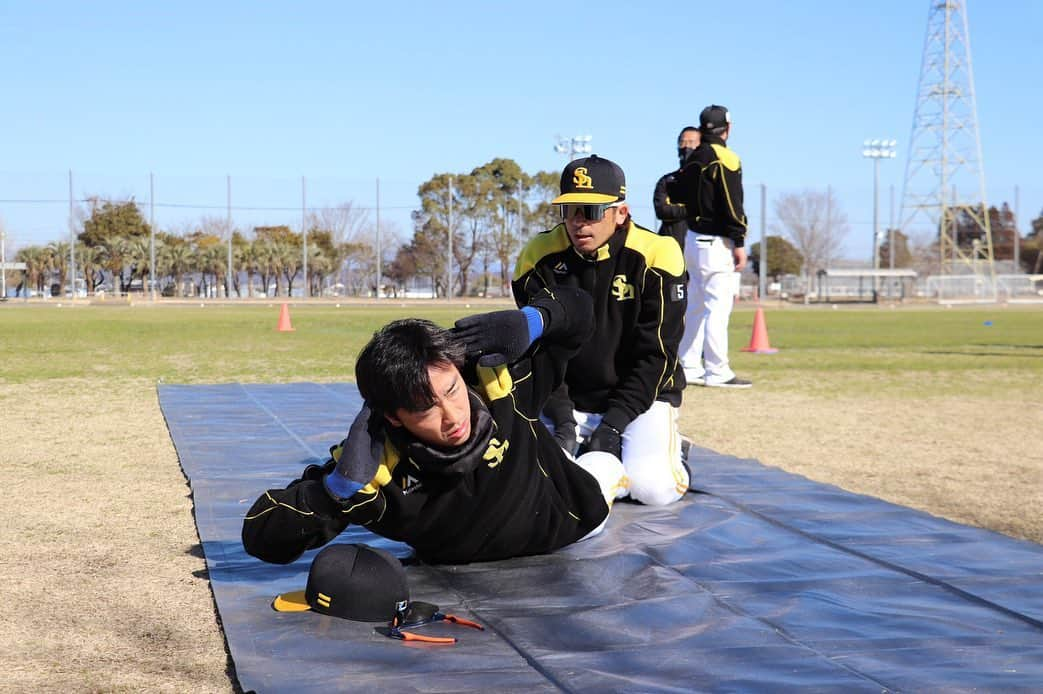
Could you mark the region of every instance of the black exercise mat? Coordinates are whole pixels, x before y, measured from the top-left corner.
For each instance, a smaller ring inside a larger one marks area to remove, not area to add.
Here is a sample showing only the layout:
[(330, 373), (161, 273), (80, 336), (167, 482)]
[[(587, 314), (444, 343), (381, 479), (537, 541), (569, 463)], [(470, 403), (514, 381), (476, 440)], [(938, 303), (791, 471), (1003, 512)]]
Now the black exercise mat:
[[(743, 460), (696, 448), (690, 456), (697, 491), (663, 509), (617, 503), (604, 534), (551, 555), (458, 566), (407, 565), (412, 595), (484, 624), (485, 632), (446, 625), (423, 627), (429, 634), (458, 636), (455, 646), (420, 645), (387, 639), (368, 625), (307, 613), (274, 613), (269, 604), (277, 593), (304, 587), (313, 551), (290, 566), (267, 565), (245, 554), (240, 543), (241, 517), (260, 493), (294, 479), (305, 464), (326, 459), (328, 447), (342, 438), (361, 402), (353, 385), (300, 383), (284, 385), (159, 386), (159, 400), (194, 498), (197, 523), (220, 616), (241, 687), (248, 691), (779, 691), (1038, 691), (1043, 685), (1043, 546), (962, 525)], [(375, 544), (407, 559), (409, 548), (353, 527), (336, 541)]]

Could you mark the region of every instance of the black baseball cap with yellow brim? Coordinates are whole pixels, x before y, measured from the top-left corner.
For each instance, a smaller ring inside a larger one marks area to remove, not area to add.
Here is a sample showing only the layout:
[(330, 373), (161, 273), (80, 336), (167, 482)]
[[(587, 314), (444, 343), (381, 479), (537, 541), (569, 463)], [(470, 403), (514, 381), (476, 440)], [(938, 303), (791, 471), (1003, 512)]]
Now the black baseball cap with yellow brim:
[(625, 200), (626, 186), (624, 172), (616, 163), (595, 155), (571, 161), (563, 170), (560, 183), (560, 195), (551, 204), (609, 204)]
[(278, 612), (293, 612), (311, 611), (351, 620), (366, 622), (387, 622), (393, 618), (398, 604), (410, 599), (405, 570), (400, 561), (386, 551), (360, 544), (337, 544), (326, 547), (314, 557), (305, 589), (281, 594), (274, 599), (272, 606)]

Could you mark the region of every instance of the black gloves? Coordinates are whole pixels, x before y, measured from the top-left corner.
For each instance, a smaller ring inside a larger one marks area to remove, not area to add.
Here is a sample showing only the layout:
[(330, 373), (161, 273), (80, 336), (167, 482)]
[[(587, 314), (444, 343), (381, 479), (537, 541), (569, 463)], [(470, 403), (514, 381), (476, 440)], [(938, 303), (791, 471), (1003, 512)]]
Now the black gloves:
[(469, 357), (478, 356), (478, 366), (489, 367), (516, 361), (525, 353), (531, 343), (529, 326), (529, 322), (524, 312), (520, 310), (503, 310), (469, 316), (456, 321), (453, 332), (465, 345)]
[(373, 479), (378, 469), (384, 445), (381, 415), (374, 415), (368, 405), (364, 405), (351, 425), (348, 436), (343, 442), (338, 462), (323, 478), (324, 488), (333, 499), (339, 502), (347, 500)]
[(621, 432), (603, 421), (594, 431), (590, 437), (580, 448), (579, 454), (596, 451), (601, 451), (609, 453), (620, 459), (622, 458), (621, 447), (622, 442), (621, 437)]
[(577, 442), (576, 427), (575, 422), (562, 422), (554, 426), (555, 430), (553, 437), (560, 447), (571, 455), (576, 453)]

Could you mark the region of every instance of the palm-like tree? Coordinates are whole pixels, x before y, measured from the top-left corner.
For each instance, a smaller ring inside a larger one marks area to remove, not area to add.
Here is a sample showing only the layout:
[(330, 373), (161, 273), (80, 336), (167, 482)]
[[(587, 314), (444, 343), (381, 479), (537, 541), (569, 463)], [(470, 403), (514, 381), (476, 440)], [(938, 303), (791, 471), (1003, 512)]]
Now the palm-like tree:
[[(211, 275), (214, 279), (211, 286), (215, 287), (221, 284), (223, 278), (227, 271), (226, 267), (227, 261), (227, 251), (223, 246), (215, 245), (208, 245), (198, 249), (197, 253), (198, 269), (201, 273), (201, 286), (207, 275)], [(200, 294), (205, 294), (201, 290)]]
[(312, 296), (321, 296), (323, 287), (326, 279), (335, 269), (334, 260), (325, 249), (320, 246), (309, 247), (309, 257), (308, 264), (310, 289), (309, 287), (308, 294)]
[(97, 286), (104, 281), (104, 253), (102, 248), (98, 246), (88, 246), (78, 242), (76, 246), (77, 253), (83, 273), (87, 292), (91, 294), (95, 293)]
[(130, 245), (128, 240), (119, 236), (111, 235), (103, 239), (101, 246), (103, 252), (102, 256), (105, 269), (110, 273), (112, 280), (113, 294), (118, 297), (127, 288), (123, 276), (124, 269), (127, 265), (130, 252)]
[(275, 258), (279, 273), (287, 280), (286, 297), (292, 296), (293, 280), (301, 269), (302, 263), (300, 246), (285, 242), (280, 242), (275, 245)]
[(194, 253), (187, 243), (182, 242), (165, 245), (161, 249), (157, 249), (157, 264), (163, 268), (162, 272), (156, 271), (163, 275), (170, 275), (173, 279), (175, 296), (179, 297), (183, 296), (182, 283), (184, 275), (191, 271), (194, 263)]
[(279, 273), (279, 263), (275, 245), (262, 240), (255, 240), (251, 245), (256, 271), (260, 277), (263, 291), (267, 297), (270, 291), (270, 285), (274, 281), (276, 285), (275, 295), (278, 295), (281, 284), (281, 279)]
[(146, 279), (150, 273), (151, 256), (149, 238), (136, 237), (129, 240), (126, 248), (127, 252), (125, 260), (129, 264), (131, 283), (135, 279), (141, 279), (143, 291), (147, 290), (147, 284)]
[[(64, 289), (69, 272), (69, 242), (50, 242), (46, 249), (48, 256), (48, 268), (52, 271), (57, 274), (57, 283)], [(74, 296), (75, 292), (75, 287), (69, 287)]]
[(33, 288), (42, 295), (50, 256), (46, 248), (39, 246), (29, 246), (21, 249), (16, 253), (15, 260), (26, 264), (24, 286), (25, 296), (28, 296), (28, 288)]

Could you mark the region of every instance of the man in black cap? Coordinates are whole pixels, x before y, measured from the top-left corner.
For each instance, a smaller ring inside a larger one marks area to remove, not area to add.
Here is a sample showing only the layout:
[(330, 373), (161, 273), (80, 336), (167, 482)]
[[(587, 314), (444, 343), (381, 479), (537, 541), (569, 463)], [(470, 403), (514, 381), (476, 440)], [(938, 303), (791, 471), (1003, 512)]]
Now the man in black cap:
[(686, 205), (671, 198), (671, 188), (675, 183), (677, 171), (684, 166), (688, 156), (699, 146), (701, 137), (697, 127), (687, 126), (679, 133), (677, 141), (678, 168), (665, 174), (657, 181), (653, 195), (653, 204), (656, 216), (662, 222), (658, 231), (659, 235), (667, 235), (673, 237), (684, 252), (688, 230), (687, 220), (689, 213)]
[(680, 357), (687, 383), (714, 387), (749, 388), (752, 382), (738, 377), (730, 367), (728, 356), (728, 326), (735, 297), (739, 290), (739, 274), (747, 263), (745, 244), (747, 224), (743, 206), (742, 172), (740, 158), (726, 146), (731, 126), (730, 112), (721, 105), (710, 105), (700, 113), (701, 143), (688, 157), (669, 188), (671, 198), (684, 204), (688, 211), (688, 235), (684, 253), (689, 276), (688, 307), (685, 319), (685, 333), (680, 345)]
[(549, 552), (593, 534), (603, 526), (619, 485), (624, 484), (622, 464), (603, 453), (592, 453), (575, 461), (564, 453), (537, 417), (546, 399), (562, 380), (566, 362), (591, 337), (591, 297), (581, 290), (539, 291), (521, 310), (496, 311), (462, 318), (451, 331), (419, 318), (394, 321), (378, 331), (357, 358), (355, 374), (365, 404), (344, 440), (333, 448), (326, 464), (307, 466), (300, 477), (285, 488), (268, 490), (257, 499), (244, 518), (241, 538), (248, 554), (281, 565), (329, 542), (353, 522), (389, 539), (408, 543), (425, 562), (462, 563)]
[(633, 223), (626, 200), (626, 183), (621, 167), (596, 155), (570, 162), (561, 174), (560, 195), (551, 202), (560, 208), (562, 223), (533, 237), (517, 259), (512, 288), (518, 305), (524, 305), (543, 292), (578, 286), (593, 295), (594, 333), (569, 362), (564, 387), (548, 402), (543, 414), (554, 427), (557, 439), (570, 452), (605, 451), (622, 460), (629, 482), (631, 499), (656, 506), (679, 500), (688, 488), (690, 478), (682, 460), (677, 415), (685, 382), (677, 358), (686, 304), (683, 255), (676, 242)]

